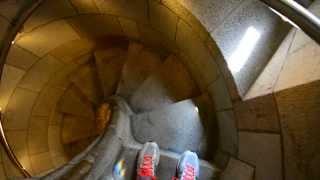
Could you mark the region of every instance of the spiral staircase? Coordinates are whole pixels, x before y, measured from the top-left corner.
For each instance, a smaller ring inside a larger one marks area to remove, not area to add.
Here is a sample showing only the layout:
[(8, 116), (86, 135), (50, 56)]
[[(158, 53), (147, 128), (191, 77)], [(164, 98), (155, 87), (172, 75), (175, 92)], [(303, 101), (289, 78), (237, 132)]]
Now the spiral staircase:
[[(157, 173), (158, 179), (171, 179), (175, 174), (175, 170), (180, 154), (187, 150), (195, 151), (200, 159), (200, 179), (243, 180), (289, 180), (320, 179), (318, 134), (320, 61), (319, 32), (298, 15), (287, 13), (288, 17), (294, 18), (302, 30), (279, 13), (293, 10), (287, 7), (269, 7), (269, 0), (201, 0), (197, 1), (187, 0), (38, 0), (18, 1), (4, 0), (0, 2), (0, 56), (2, 71), (0, 90), (1, 127), (2, 142), (0, 164), (0, 179), (30, 178), (31, 179), (131, 179), (136, 176), (136, 158), (144, 142), (156, 141), (161, 149), (161, 157)], [(305, 7), (320, 17), (320, 1), (297, 0), (300, 8)]]

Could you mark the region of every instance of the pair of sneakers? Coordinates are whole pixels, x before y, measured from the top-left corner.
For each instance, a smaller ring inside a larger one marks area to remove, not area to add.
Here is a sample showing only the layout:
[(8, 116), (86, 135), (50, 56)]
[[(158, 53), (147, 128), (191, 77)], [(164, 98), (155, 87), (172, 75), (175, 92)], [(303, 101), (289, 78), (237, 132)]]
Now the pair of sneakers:
[[(155, 172), (160, 159), (160, 152), (159, 148), (157, 144), (153, 142), (147, 142), (142, 149), (139, 154), (137, 171), (138, 177), (143, 177), (139, 179), (146, 179), (146, 177), (153, 180), (157, 178), (156, 177)], [(197, 154), (190, 151), (185, 151), (179, 159), (176, 171), (176, 177), (173, 177), (173, 179), (182, 180), (195, 180), (198, 178), (199, 174), (199, 162)]]

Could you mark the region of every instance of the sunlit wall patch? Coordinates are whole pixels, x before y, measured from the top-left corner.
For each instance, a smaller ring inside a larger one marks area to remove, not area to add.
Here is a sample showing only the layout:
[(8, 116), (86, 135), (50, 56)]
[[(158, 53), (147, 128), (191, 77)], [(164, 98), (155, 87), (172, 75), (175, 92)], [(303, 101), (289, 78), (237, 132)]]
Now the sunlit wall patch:
[(228, 66), (232, 73), (238, 73), (244, 66), (247, 62), (250, 56), (255, 48), (256, 45), (261, 36), (261, 33), (255, 28), (251, 26), (246, 30), (245, 34), (241, 40), (235, 51), (232, 54), (227, 62), (228, 62)]

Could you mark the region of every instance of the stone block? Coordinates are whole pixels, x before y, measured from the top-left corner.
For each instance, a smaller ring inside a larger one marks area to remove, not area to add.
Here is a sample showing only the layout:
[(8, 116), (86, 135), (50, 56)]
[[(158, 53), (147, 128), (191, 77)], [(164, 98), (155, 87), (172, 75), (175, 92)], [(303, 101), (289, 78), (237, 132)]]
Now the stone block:
[(128, 38), (135, 39), (139, 39), (140, 37), (139, 31), (137, 25), (138, 24), (134, 21), (126, 18), (121, 18), (119, 17), (118, 19), (121, 25), (122, 29), (124, 33)]
[(237, 155), (238, 151), (238, 133), (236, 125), (236, 120), (234, 114), (234, 112), (230, 110), (226, 111), (222, 111), (217, 113), (217, 121), (219, 132), (219, 149), (220, 149), (233, 155)]
[[(0, 41), (1, 41), (3, 40), (6, 34), (9, 27), (9, 22), (5, 19), (0, 16)], [(0, 46), (2, 43), (3, 42), (1, 42)]]
[(239, 159), (240, 159), (253, 165), (256, 167), (255, 172), (255, 179), (264, 180), (271, 180), (269, 179), (278, 180), (282, 180), (283, 176), (282, 175), (282, 161), (281, 144), (280, 135), (278, 134), (256, 133), (246, 132), (239, 132)]
[(45, 152), (45, 153), (38, 154), (30, 156), (32, 168), (33, 168), (35, 176), (36, 175), (40, 175), (38, 174), (42, 173), (46, 172), (50, 170), (54, 167), (52, 162), (51, 157), (49, 152)]
[(120, 24), (116, 17), (104, 14), (90, 14), (86, 15), (82, 15), (73, 17), (68, 19), (68, 22), (79, 32), (80, 36), (86, 38), (99, 39), (107, 36), (114, 35), (123, 35), (122, 29)]
[(60, 125), (54, 125), (56, 126), (49, 125), (48, 130), (48, 144), (50, 153), (52, 157), (61, 156), (65, 155), (64, 148), (61, 139), (61, 130)]
[(229, 161), (229, 162), (226, 169), (225, 169), (221, 175), (221, 180), (253, 180), (254, 178), (254, 168), (251, 166), (245, 163), (233, 158), (232, 157)]
[(265, 96), (264, 96), (242, 102), (237, 102), (234, 107), (235, 113), (237, 117), (238, 121), (238, 128), (244, 130), (256, 130), (272, 132), (279, 132), (280, 130), (279, 124), (278, 111), (276, 103), (274, 98), (273, 95), (267, 95)]
[(22, 48), (17, 45), (12, 45), (9, 51), (6, 61), (7, 64), (20, 68), (24, 70), (27, 70), (40, 58), (38, 57), (32, 53)]
[(99, 9), (98, 8), (95, 4), (94, 0), (72, 0), (70, 1), (80, 14), (89, 13), (99, 13)]
[(0, 90), (0, 106), (2, 109), (2, 111), (5, 111), (7, 105), (10, 99), (10, 98), (14, 91), (17, 85), (22, 78), (25, 73), (26, 72), (22, 70), (9, 65), (4, 65), (3, 71), (2, 72)]
[(147, 5), (147, 0), (137, 0), (133, 1), (125, 0), (107, 0), (109, 1), (101, 0), (95, 0), (96, 4), (100, 10), (101, 12), (114, 15), (116, 16), (125, 17), (137, 21), (137, 22), (146, 24), (148, 22)]
[(5, 135), (6, 135), (8, 142), (11, 148), (15, 151), (17, 151), (27, 149), (27, 130), (7, 130), (9, 131), (5, 131)]
[[(59, 0), (51, 1), (53, 0), (49, 0), (41, 3), (41, 4), (32, 14), (27, 20), (24, 25), (23, 32), (32, 32), (30, 31), (35, 30), (38, 28), (42, 29), (41, 28), (50, 22), (75, 15), (77, 13), (76, 12), (69, 2), (66, 0)], [(57, 36), (52, 36), (55, 37)]]
[(6, 130), (25, 130), (28, 128), (29, 122), (29, 118), (31, 114), (32, 108), (38, 94), (32, 91), (27, 90), (20, 88), (16, 88), (16, 89), (13, 93), (10, 99), (4, 115), (3, 125)]
[[(17, 45), (18, 45), (25, 49), (30, 51), (40, 57), (44, 56), (46, 54), (57, 47), (69, 41), (71, 41), (79, 38), (78, 34), (75, 31), (65, 20), (58, 20), (60, 21), (55, 21), (53, 22), (40, 27), (31, 32), (27, 33), (23, 33), (20, 38), (16, 41)], [(59, 36), (59, 38), (56, 37)]]
[(21, 81), (20, 80), (19, 87), (20, 87), (34, 91), (38, 92), (42, 90), (47, 82), (48, 82), (50, 78), (54, 76), (54, 73), (61, 69), (64, 65), (59, 61), (51, 56), (46, 56), (40, 60), (35, 64), (32, 67), (25, 75)]
[(166, 7), (157, 2), (153, 0), (149, 0), (149, 4), (150, 20), (151, 26), (152, 26), (158, 31), (164, 34), (165, 36), (166, 37), (173, 41), (175, 40), (176, 30), (178, 19), (177, 15), (175, 14)]
[(216, 111), (220, 111), (232, 108), (232, 104), (228, 89), (227, 85), (223, 77), (221, 75), (215, 82), (210, 85), (209, 86), (207, 91), (210, 94), (215, 107)]
[(7, 179), (7, 178), (5, 171), (4, 166), (1, 162), (0, 165), (0, 179)]
[(48, 142), (48, 132), (49, 118), (47, 117), (32, 117), (31, 116), (30, 121), (28, 136), (28, 140), (29, 154), (32, 155), (33, 155), (46, 152), (49, 151)]
[(289, 53), (290, 54), (294, 52), (313, 41), (310, 37), (301, 30), (295, 30), (295, 33), (293, 39), (292, 44), (290, 48)]

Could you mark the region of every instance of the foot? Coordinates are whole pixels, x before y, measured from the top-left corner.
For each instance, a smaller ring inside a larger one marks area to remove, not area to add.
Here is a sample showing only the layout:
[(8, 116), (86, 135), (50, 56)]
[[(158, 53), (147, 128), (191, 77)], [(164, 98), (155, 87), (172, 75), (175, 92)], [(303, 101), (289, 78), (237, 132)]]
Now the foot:
[(143, 147), (139, 154), (138, 160), (137, 171), (137, 175), (140, 177), (151, 177), (152, 179), (156, 179), (155, 176), (155, 174), (156, 168), (159, 162), (160, 157), (160, 153), (159, 148), (157, 144), (153, 142), (146, 142)]
[(183, 154), (180, 158), (178, 163), (177, 170), (178, 179), (181, 180), (194, 180), (198, 179), (199, 175), (199, 161), (198, 157), (196, 153), (189, 151), (187, 151), (183, 153)]

